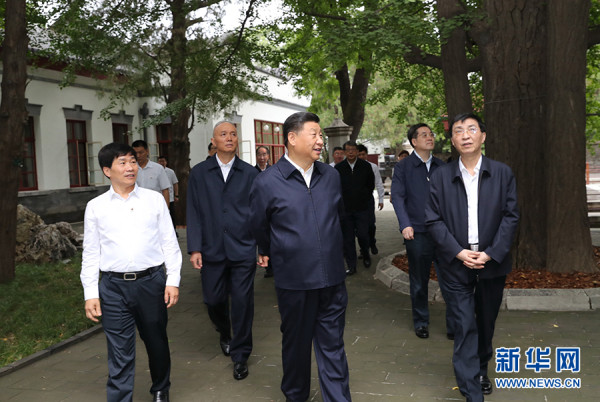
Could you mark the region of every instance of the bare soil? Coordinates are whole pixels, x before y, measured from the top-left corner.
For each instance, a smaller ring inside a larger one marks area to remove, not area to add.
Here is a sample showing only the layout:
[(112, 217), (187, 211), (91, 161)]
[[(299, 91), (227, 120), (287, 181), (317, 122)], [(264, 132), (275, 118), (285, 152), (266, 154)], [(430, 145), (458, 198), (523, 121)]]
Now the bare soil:
[[(507, 277), (505, 288), (513, 288), (536, 289), (546, 288), (561, 289), (576, 289), (600, 287), (600, 247), (594, 247), (594, 257), (598, 268), (598, 272), (592, 273), (572, 272), (574, 273), (554, 273), (541, 270), (534, 270), (522, 268), (513, 269)], [(405, 254), (399, 254), (393, 259), (392, 264), (402, 270), (408, 273), (408, 262)], [(432, 264), (430, 278), (434, 280), (438, 280)]]

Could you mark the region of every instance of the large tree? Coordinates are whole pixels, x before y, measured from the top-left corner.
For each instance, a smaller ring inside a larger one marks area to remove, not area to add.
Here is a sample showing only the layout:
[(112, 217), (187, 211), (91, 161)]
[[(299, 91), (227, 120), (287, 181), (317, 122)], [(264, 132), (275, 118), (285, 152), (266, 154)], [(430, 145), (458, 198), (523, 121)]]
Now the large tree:
[[(437, 66), (443, 70), (445, 78), (457, 82), (463, 81), (468, 72), (481, 70), (485, 118), (488, 124), (486, 154), (509, 164), (513, 169), (517, 178), (521, 219), (516, 238), (516, 262), (521, 267), (544, 268), (554, 272), (584, 271), (589, 272), (597, 270), (593, 261), (586, 200), (585, 178), (585, 110), (586, 49), (598, 43), (598, 26), (587, 27), (590, 16), (590, 1), (531, 0), (526, 2), (515, 0), (489, 0), (481, 2), (464, 2), (457, 0), (438, 0), (438, 11), (440, 19), (451, 18), (454, 22), (448, 35), (443, 37), (442, 56), (415, 52), (406, 55), (413, 62)], [(464, 91), (452, 90), (446, 82), (448, 110), (456, 109), (456, 104), (468, 111)], [(451, 49), (453, 56), (451, 60), (444, 56), (444, 49)], [(593, 1), (597, 15), (598, 2)]]
[[(298, 29), (310, 30), (315, 38), (323, 36), (321, 41), (303, 43), (319, 46), (304, 46), (304, 53), (296, 48), (285, 48), (312, 64), (312, 71), (331, 73), (332, 60), (343, 60), (348, 66), (346, 55), (354, 55), (353, 65), (361, 65), (360, 52), (336, 51), (347, 48), (348, 39), (361, 44), (361, 38), (368, 38), (373, 61), (371, 74), (385, 66), (389, 71), (389, 60), (397, 59), (393, 76), (399, 82), (415, 76), (407, 73), (406, 62), (442, 70), (447, 110), (450, 116), (460, 112), (475, 110), (483, 114), (489, 126), (485, 152), (488, 156), (509, 163), (517, 178), (521, 219), (516, 238), (516, 262), (518, 266), (561, 272), (597, 270), (593, 261), (587, 212), (585, 182), (586, 50), (600, 42), (598, 20), (600, 6), (597, 0), (577, 0), (566, 2), (559, 0), (487, 0), (481, 1), (439, 0), (418, 2), (420, 6), (409, 10), (423, 22), (417, 23), (392, 6), (403, 2), (379, 2), (371, 8), (357, 2), (328, 2), (324, 7), (360, 6), (360, 12), (341, 14), (321, 9), (311, 12), (314, 2), (301, 2), (305, 14), (313, 18)], [(342, 21), (345, 25), (333, 35), (323, 28), (323, 19)], [(357, 23), (363, 14), (371, 22), (382, 23), (377, 27)], [(395, 32), (398, 42), (396, 47), (388, 46), (392, 42), (385, 32)], [(331, 48), (329, 57), (313, 57)], [(408, 88), (412, 83), (400, 82), (395, 88)], [(430, 36), (430, 41), (416, 33), (414, 28)], [(344, 90), (347, 85), (339, 86), (343, 108)], [(303, 79), (316, 75), (310, 71), (304, 71)], [(400, 28), (397, 21), (410, 28)], [(391, 19), (388, 11), (397, 15)], [(389, 18), (376, 19), (384, 14)], [(370, 36), (375, 31), (377, 40)], [(432, 45), (433, 38), (439, 45)]]
[(27, 115), (25, 99), (25, 92), (27, 72), (26, 67), (26, 55), (28, 44), (25, 0), (6, 0), (3, 17), (4, 23), (4, 36), (1, 50), (2, 64), (2, 75), (0, 109), (0, 147), (4, 156), (0, 159), (0, 186), (3, 190), (0, 199), (0, 284), (13, 279), (15, 274), (15, 255), (17, 208), (17, 196), (20, 179), (23, 141), (23, 136), (27, 121)]
[(51, 44), (48, 49), (49, 57), (69, 61), (67, 78), (73, 78), (78, 69), (97, 72), (102, 78), (103, 85), (109, 87), (106, 113), (114, 112), (121, 104), (140, 94), (161, 98), (165, 108), (144, 123), (148, 125), (157, 124), (169, 117), (172, 124), (172, 141), (169, 146), (169, 162), (178, 177), (180, 201), (176, 205), (176, 220), (178, 224), (184, 223), (187, 183), (190, 168), (189, 159), (190, 145), (188, 135), (197, 121), (222, 112), (241, 100), (258, 97), (261, 80), (254, 73), (253, 61), (244, 34), (246, 25), (253, 14), (258, 0), (250, 0), (238, 27), (232, 30), (225, 29), (222, 22), (224, 0), (166, 0), (132, 1), (106, 0), (95, 2), (83, 0), (61, 0), (49, 13), (53, 23), (50, 32)]
[(313, 101), (312, 110), (319, 110), (330, 103), (330, 98), (337, 98), (343, 122), (354, 127), (350, 139), (357, 140), (365, 120), (365, 111), (369, 89), (376, 71), (394, 55), (399, 54), (406, 48), (407, 38), (419, 38), (421, 44), (432, 42), (423, 30), (431, 25), (425, 22), (426, 7), (418, 2), (407, 0), (396, 1), (378, 0), (347, 0), (323, 2), (311, 0), (295, 1), (284, 1), (286, 6), (280, 19), (268, 30), (260, 30), (269, 40), (268, 53), (269, 62), (282, 69), (293, 78), (298, 91), (310, 95), (319, 94)]

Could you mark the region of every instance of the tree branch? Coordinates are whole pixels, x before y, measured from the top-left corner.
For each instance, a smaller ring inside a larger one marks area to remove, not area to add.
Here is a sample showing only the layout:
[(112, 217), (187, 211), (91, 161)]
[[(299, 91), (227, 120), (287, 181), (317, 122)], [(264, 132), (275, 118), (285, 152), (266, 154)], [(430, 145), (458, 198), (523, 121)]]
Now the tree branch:
[(187, 20), (186, 25), (188, 27), (190, 27), (198, 23), (200, 23), (204, 21), (204, 18), (202, 17), (198, 17), (198, 18)]
[(439, 69), (443, 68), (442, 67), (441, 57), (439, 56), (422, 52), (418, 47), (414, 46), (410, 46), (410, 49), (404, 56), (405, 61), (411, 64), (418, 64), (428, 66)]
[(340, 103), (342, 107), (342, 111), (344, 109), (349, 101), (350, 97), (351, 88), (348, 70), (347, 64), (344, 65), (334, 73), (338, 82), (340, 93)]
[(314, 12), (304, 12), (304, 14), (310, 16), (318, 18), (330, 19), (342, 21), (346, 21), (348, 19), (344, 16), (339, 16), (327, 14), (323, 14)]
[[(442, 69), (442, 60), (440, 56), (427, 53), (423, 52), (419, 48), (415, 46), (411, 46), (411, 50), (404, 55), (404, 60), (411, 64), (416, 64), (423, 65), (431, 67), (438, 69)], [(481, 71), (481, 57), (477, 55), (477, 57), (467, 60), (467, 70), (471, 72)]]
[(188, 12), (208, 7), (223, 1), (221, 0), (191, 0), (186, 3), (186, 7), (187, 11)]
[(226, 59), (221, 62), (214, 71), (209, 82), (214, 82), (219, 73), (225, 65), (229, 64), (229, 63), (233, 56), (238, 50), (241, 44), (245, 26), (252, 14), (252, 10), (257, 0), (250, 0), (247, 11), (246, 11), (244, 20), (243, 21), (234, 46), (229, 54)]

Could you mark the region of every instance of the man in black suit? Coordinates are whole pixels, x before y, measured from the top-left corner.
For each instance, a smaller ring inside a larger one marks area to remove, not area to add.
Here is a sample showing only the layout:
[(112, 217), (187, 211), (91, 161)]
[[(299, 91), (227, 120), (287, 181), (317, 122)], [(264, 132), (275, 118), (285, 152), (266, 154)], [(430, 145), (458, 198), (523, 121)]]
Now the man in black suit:
[(341, 176), (342, 192), (345, 212), (342, 224), (344, 243), (344, 254), (348, 268), (347, 275), (356, 274), (357, 256), (356, 252), (355, 235), (358, 241), (365, 268), (369, 268), (371, 264), (369, 249), (369, 211), (373, 197), (375, 182), (373, 171), (368, 162), (358, 158), (358, 150), (356, 142), (348, 141), (343, 145), (346, 159), (335, 166)]
[[(214, 128), (212, 142), (217, 148), (216, 155), (195, 166), (191, 172), (188, 185), (187, 216), (187, 234), (188, 252), (194, 268), (201, 270), (203, 297), (211, 320), (220, 334), (220, 342), (223, 353), (227, 356), (231, 355), (234, 366), (233, 376), (238, 381), (248, 376), (247, 361), (252, 349), (252, 325), (254, 309), (254, 277), (256, 266), (256, 243), (250, 231), (249, 216), (249, 198), (251, 185), (258, 173), (254, 167), (238, 158), (235, 153), (238, 145), (237, 129), (233, 123), (224, 121), (216, 124)], [(229, 297), (231, 297), (231, 314), (229, 310)], [(233, 338), (230, 331), (232, 325)]]
[(265, 170), (271, 166), (269, 163), (270, 155), (270, 151), (268, 147), (263, 145), (261, 145), (256, 148), (256, 156), (257, 162), (255, 166), (256, 169), (260, 172), (261, 172)]
[(281, 318), (283, 375), (281, 389), (289, 402), (307, 401), (310, 395), (311, 367), (311, 347), (313, 343), (317, 364), (323, 402), (339, 402), (350, 401), (349, 374), (343, 339), (347, 296), (342, 248), (342, 236), (339, 217), (342, 212), (340, 177), (334, 169), (318, 160), (323, 149), (323, 139), (318, 116), (312, 113), (298, 112), (287, 118), (283, 126), (284, 143), (288, 151), (277, 163), (256, 178), (251, 193), (252, 228), (258, 243), (260, 265), (265, 266), (272, 260), (279, 309)]
[[(263, 145), (261, 145), (256, 148), (256, 155), (257, 163), (254, 167), (260, 172), (262, 172), (271, 166), (269, 163), (270, 155), (270, 151), (268, 147)], [(268, 278), (273, 277), (272, 265), (270, 261), (265, 269), (264, 278)]]
[(511, 271), (511, 260), (510, 251), (519, 216), (517, 204), (516, 182), (511, 169), (506, 165), (483, 156), (481, 149), (486, 137), (486, 127), (478, 116), (469, 113), (456, 116), (451, 124), (452, 143), (460, 155), (459, 159), (437, 169), (430, 177), (430, 199), (426, 209), (426, 225), (435, 243), (440, 272), (447, 289), (445, 298), (452, 315), (455, 333), (453, 363), (458, 386), (467, 401), (483, 401), (483, 395), (492, 393), (492, 384), (487, 374), (488, 363), (492, 356), (492, 340), (496, 320), (502, 300), (506, 276)]

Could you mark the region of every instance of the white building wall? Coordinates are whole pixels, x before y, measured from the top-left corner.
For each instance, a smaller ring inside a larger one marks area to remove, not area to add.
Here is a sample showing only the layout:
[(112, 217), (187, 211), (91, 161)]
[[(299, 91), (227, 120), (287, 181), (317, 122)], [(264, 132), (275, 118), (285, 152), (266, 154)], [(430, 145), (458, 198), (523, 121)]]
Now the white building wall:
[[(95, 80), (87, 77), (77, 77), (74, 84), (61, 89), (59, 85), (63, 74), (57, 71), (40, 69), (29, 69), (29, 82), (26, 89), (28, 104), (39, 107), (40, 112), (39, 116), (34, 116), (34, 130), (36, 142), (36, 166), (39, 191), (66, 189), (70, 189), (68, 166), (67, 129), (64, 109), (74, 109), (78, 104), (83, 111), (91, 111), (91, 119), (86, 126), (87, 141), (99, 143), (95, 150), (94, 161), (100, 147), (113, 141), (111, 119), (103, 120), (100, 116), (100, 112), (107, 104), (108, 98), (100, 98)], [(206, 158), (213, 127), (216, 122), (230, 117), (238, 123), (239, 137), (240, 157), (248, 163), (255, 164), (255, 146), (254, 120), (260, 120), (278, 123), (283, 123), (290, 114), (306, 110), (310, 104), (310, 98), (296, 96), (290, 83), (265, 72), (258, 72), (267, 78), (267, 85), (271, 97), (267, 100), (241, 102), (234, 110), (228, 110), (203, 122), (196, 122), (190, 134), (190, 163), (192, 167)], [(111, 112), (117, 114), (123, 110), (126, 115), (133, 116), (131, 141), (144, 138), (141, 130), (135, 130), (141, 126), (142, 118), (139, 111), (146, 102), (150, 115), (154, 115), (162, 105), (161, 100), (150, 98), (139, 98)], [(146, 129), (148, 143), (156, 143), (155, 126)], [(101, 184), (110, 184), (105, 178)]]

